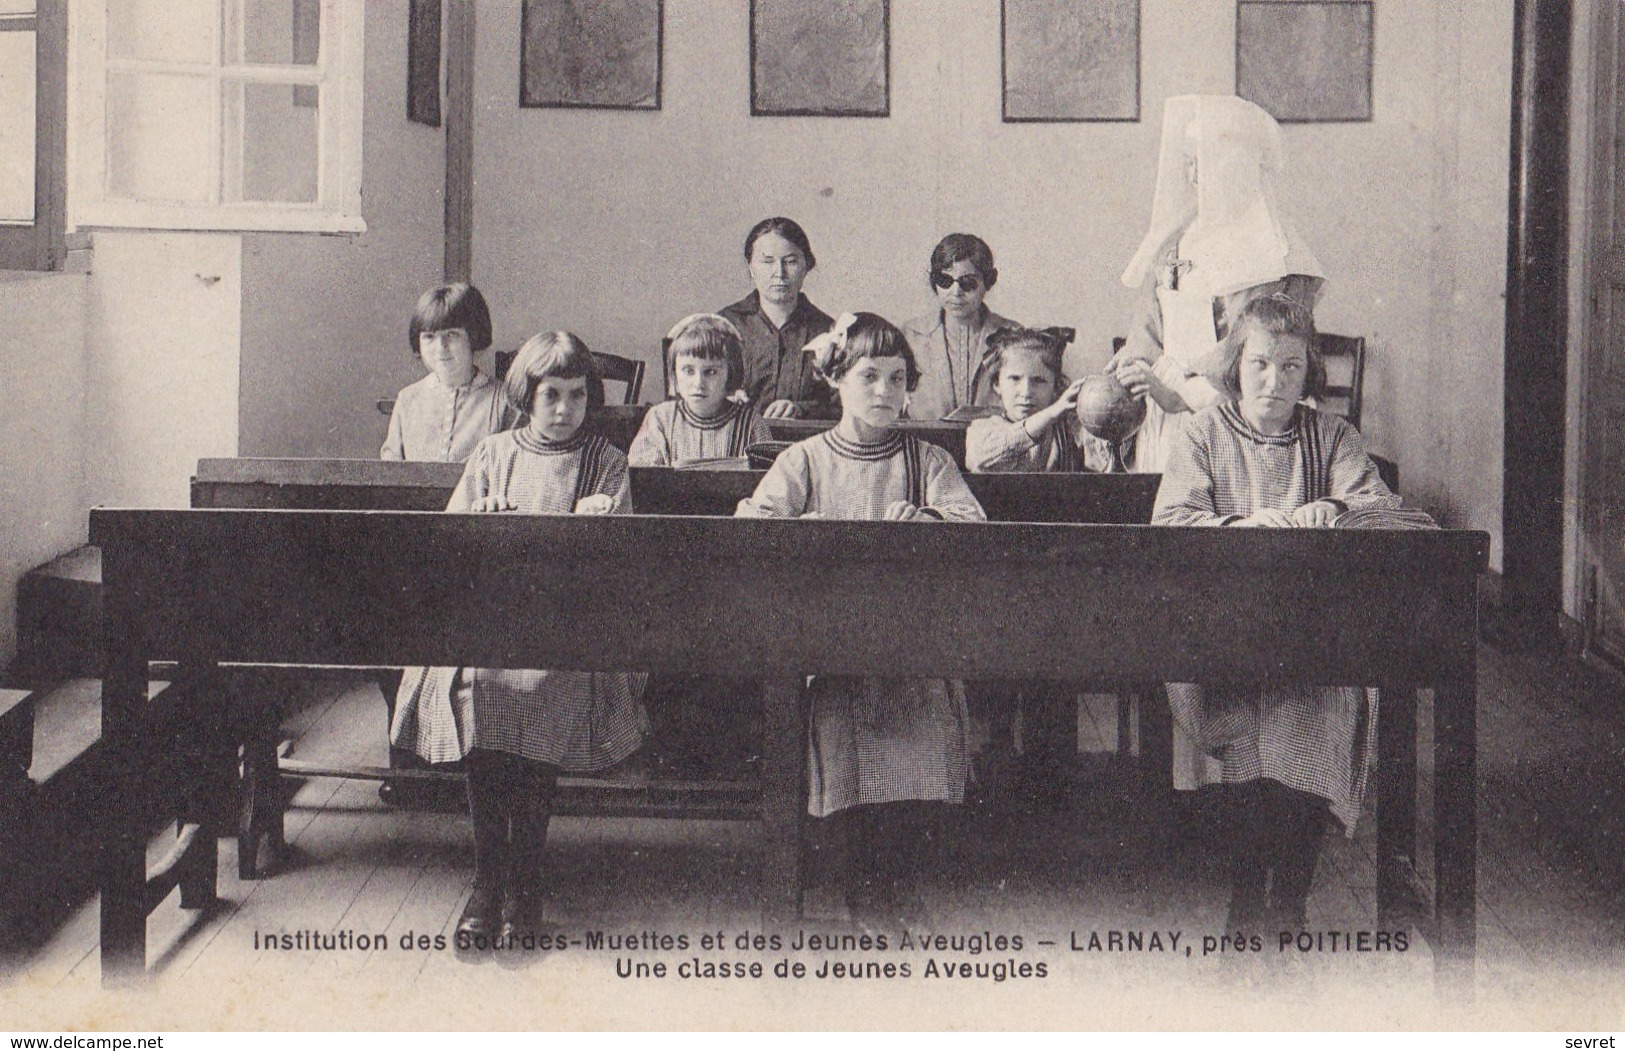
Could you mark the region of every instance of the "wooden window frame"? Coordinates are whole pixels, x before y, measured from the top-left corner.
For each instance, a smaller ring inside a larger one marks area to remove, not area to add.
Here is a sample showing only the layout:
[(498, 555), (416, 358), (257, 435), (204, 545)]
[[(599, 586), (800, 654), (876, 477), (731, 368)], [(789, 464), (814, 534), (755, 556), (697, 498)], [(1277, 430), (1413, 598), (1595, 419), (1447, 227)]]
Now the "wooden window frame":
[[(323, 48), (320, 64), (312, 68), (307, 80), (325, 93), (318, 131), (318, 191), (315, 203), (239, 202), (160, 202), (115, 198), (106, 193), (107, 89), (109, 67), (105, 5), (91, 0), (72, 0), (74, 24), (69, 121), (76, 133), (72, 141), (67, 222), (70, 231), (103, 227), (237, 232), (252, 231), (328, 233), (363, 233), (367, 229), (362, 214), (362, 126), (364, 79), (364, 0), (327, 0), (321, 3)], [(303, 83), (279, 69), (264, 76), (269, 83)], [(233, 71), (229, 79), (254, 81), (253, 69)]]
[(27, 15), (6, 19), (14, 28), (35, 33), (36, 90), (35, 111), (35, 179), (34, 216), (30, 223), (0, 223), (0, 270), (45, 271), (60, 269), (65, 257), (65, 197), (67, 142), (67, 0), (38, 0), (31, 26)]

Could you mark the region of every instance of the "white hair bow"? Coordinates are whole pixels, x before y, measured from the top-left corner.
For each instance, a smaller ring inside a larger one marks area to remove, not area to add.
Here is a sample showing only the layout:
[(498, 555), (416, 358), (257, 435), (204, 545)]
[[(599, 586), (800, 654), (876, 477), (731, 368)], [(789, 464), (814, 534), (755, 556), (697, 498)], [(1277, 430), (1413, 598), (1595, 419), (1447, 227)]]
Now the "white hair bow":
[(844, 360), (850, 327), (857, 321), (856, 314), (848, 312), (839, 316), (830, 330), (810, 341), (804, 348), (804, 352), (813, 355), (813, 364), (820, 377), (827, 380), (832, 370)]

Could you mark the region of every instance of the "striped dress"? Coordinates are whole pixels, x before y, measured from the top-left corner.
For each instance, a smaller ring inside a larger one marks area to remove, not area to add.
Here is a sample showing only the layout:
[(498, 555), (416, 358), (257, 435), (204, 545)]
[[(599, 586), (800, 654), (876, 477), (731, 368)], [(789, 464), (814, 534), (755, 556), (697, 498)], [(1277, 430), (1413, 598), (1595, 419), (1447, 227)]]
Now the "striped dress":
[(1069, 412), (1054, 423), (1036, 442), (1022, 421), (1011, 421), (1004, 414), (971, 421), (966, 432), (966, 465), (972, 473), (1108, 471), (1111, 465), (1110, 445), (1083, 430), (1075, 414)]
[(715, 417), (699, 417), (679, 397), (651, 406), (630, 446), (628, 461), (633, 466), (680, 466), (697, 461), (744, 457), (749, 446), (772, 439), (769, 427), (756, 410), (748, 405), (730, 402)]
[[(612, 766), (636, 750), (642, 742), (644, 720), (639, 699), (645, 676), (631, 673), (466, 668), (408, 668), (400, 686), (391, 733), (392, 743), (435, 763), (462, 759), (471, 748), (498, 750), (554, 765), (571, 772), (587, 772)], [(447, 507), (448, 512), (468, 511), (482, 496), (502, 496), (524, 514), (570, 514), (580, 499), (599, 493), (613, 498), (613, 513), (631, 513), (630, 490), (625, 456), (585, 426), (569, 439), (555, 443), (518, 429), (491, 436), (476, 448)]]
[[(1288, 511), (1317, 500), (1330, 499), (1352, 510), (1399, 508), (1400, 500), (1382, 482), (1358, 431), (1339, 418), (1301, 405), (1285, 433), (1267, 436), (1251, 428), (1234, 403), (1228, 402), (1196, 413), (1172, 447), (1155, 504), (1154, 524), (1222, 527), (1264, 508)], [(1376, 694), (1353, 687), (1301, 687), (1259, 692), (1224, 690), (1192, 684), (1169, 684), (1169, 699), (1176, 721), (1219, 763), (1222, 782), (1242, 782), (1268, 778), (1327, 799), (1351, 836), (1360, 811), (1376, 741)]]
[[(855, 805), (913, 800), (963, 802), (967, 772), (967, 712), (963, 685), (955, 680), (817, 676), (810, 685), (811, 725), (809, 736), (809, 813), (820, 818)], [(895, 431), (876, 444), (853, 443), (831, 430), (795, 444), (781, 453), (754, 493), (739, 505), (738, 516), (790, 518), (811, 515), (832, 519), (879, 520), (891, 503), (904, 499), (949, 521), (985, 521), (985, 515), (950, 455), (941, 449)]]

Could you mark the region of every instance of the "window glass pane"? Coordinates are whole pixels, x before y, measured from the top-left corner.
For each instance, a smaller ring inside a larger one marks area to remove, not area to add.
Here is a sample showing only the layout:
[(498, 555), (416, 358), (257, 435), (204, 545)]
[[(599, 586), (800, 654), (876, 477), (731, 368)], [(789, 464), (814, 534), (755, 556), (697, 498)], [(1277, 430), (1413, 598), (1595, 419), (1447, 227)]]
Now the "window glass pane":
[(148, 201), (209, 202), (215, 198), (218, 180), (213, 127), (215, 105), (212, 81), (203, 77), (116, 73), (109, 75), (107, 113), (107, 164), (108, 194), (113, 197)]
[(0, 0), (0, 16), (22, 14), (35, 14), (37, 6), (35, 0)]
[(318, 59), (320, 36), (320, 0), (226, 0), (225, 31), (222, 38), (222, 60), (228, 64), (315, 65)]
[(31, 222), (34, 217), (35, 180), (36, 82), (35, 59), (35, 32), (18, 31), (0, 33), (0, 221)]
[(133, 59), (208, 64), (213, 62), (215, 28), (219, 18), (218, 0), (107, 0), (107, 43), (109, 56), (118, 59)]
[(298, 86), (270, 84), (226, 84), (226, 110), (229, 115), (240, 101), (242, 117), (242, 151), (241, 200), (255, 202), (315, 203), (318, 195), (318, 109), (300, 104)]

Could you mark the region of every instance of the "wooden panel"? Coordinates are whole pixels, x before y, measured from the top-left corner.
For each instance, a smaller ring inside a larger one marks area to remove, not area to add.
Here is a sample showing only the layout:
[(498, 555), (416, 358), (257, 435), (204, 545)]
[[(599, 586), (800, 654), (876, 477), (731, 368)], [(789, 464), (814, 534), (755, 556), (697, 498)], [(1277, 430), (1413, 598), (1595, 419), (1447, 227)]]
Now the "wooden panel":
[[(1488, 555), (1485, 534), (1456, 532), (1235, 531), (1154, 527), (719, 520), (680, 518), (320, 512), (95, 510), (91, 539), (102, 547), (108, 587), (136, 590), (142, 596), (141, 648), (148, 660), (200, 656), (255, 663), (429, 664), (685, 671), (697, 666), (788, 672), (1097, 677), (1111, 675), (1163, 681), (1293, 679), (1339, 683), (1375, 682), (1376, 672), (1426, 683), (1471, 669), (1474, 582)], [(684, 552), (650, 573), (650, 551)], [(837, 623), (842, 645), (828, 644)]]

